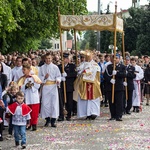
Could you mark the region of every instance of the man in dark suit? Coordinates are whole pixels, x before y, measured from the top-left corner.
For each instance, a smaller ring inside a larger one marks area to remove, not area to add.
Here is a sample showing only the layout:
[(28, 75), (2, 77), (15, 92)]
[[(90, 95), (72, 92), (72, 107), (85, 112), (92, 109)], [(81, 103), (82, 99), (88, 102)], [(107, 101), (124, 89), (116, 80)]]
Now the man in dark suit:
[[(69, 54), (65, 53), (63, 54), (64, 60), (64, 73), (62, 73), (62, 77), (65, 82), (66, 82), (66, 98), (67, 100), (66, 105), (66, 109), (68, 113), (67, 114), (66, 120), (69, 121), (71, 120), (71, 116), (73, 104), (73, 96), (74, 86), (74, 82), (76, 78), (77, 75), (76, 68), (75, 64), (71, 63), (70, 64)], [(64, 119), (62, 115), (61, 116), (58, 121), (62, 121)], [(63, 84), (63, 83), (61, 85), (62, 93), (64, 93)], [(60, 65), (58, 66), (61, 72), (62, 72), (62, 65)], [(60, 111), (64, 110), (61, 108)], [(63, 113), (61, 112), (60, 112), (61, 114)], [(61, 107), (63, 106), (59, 106)]]
[[(125, 66), (119, 63), (120, 61), (120, 56), (118, 55), (116, 55), (116, 68), (117, 69), (113, 70), (113, 57), (115, 56), (112, 56), (111, 61), (112, 59), (112, 64), (108, 65), (104, 73), (104, 79), (106, 83), (107, 94), (109, 102), (109, 105), (111, 116), (110, 120), (115, 120), (116, 118), (116, 121), (122, 121), (122, 118), (123, 102), (124, 84), (123, 86), (124, 79), (126, 75)], [(114, 92), (114, 103), (112, 103), (112, 85), (113, 83), (115, 87)], [(112, 75), (115, 75), (115, 79), (111, 78), (114, 76)]]
[(126, 57), (126, 62), (125, 60), (126, 66), (126, 71), (127, 85), (126, 84), (127, 87), (128, 99), (125, 100), (127, 100), (125, 109), (126, 113), (127, 114), (131, 114), (130, 111), (130, 110), (132, 107), (132, 98), (134, 87), (133, 79), (136, 77), (135, 71), (135, 67), (130, 64), (130, 57)]

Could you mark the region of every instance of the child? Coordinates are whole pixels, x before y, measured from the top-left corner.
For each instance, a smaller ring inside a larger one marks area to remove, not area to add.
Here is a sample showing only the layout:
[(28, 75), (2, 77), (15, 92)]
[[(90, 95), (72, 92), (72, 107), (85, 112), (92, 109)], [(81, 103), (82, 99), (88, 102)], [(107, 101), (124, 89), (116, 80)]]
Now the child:
[(11, 113), (12, 115), (12, 122), (14, 130), (14, 135), (16, 148), (17, 147), (19, 146), (19, 140), (21, 136), (21, 143), (22, 149), (25, 149), (26, 147), (26, 126), (29, 126), (30, 114), (31, 110), (29, 106), (27, 106), (24, 102), (24, 96), (23, 91), (22, 93), (21, 91), (16, 93), (16, 102), (12, 104), (7, 107), (7, 112)]
[(32, 109), (31, 116), (30, 125), (28, 129), (30, 129), (32, 125), (32, 130), (32, 131), (36, 131), (37, 128), (38, 118), (40, 106), (39, 94), (38, 90), (40, 86), (41, 82), (41, 81), (38, 77), (37, 75), (32, 75), (30, 74), (31, 70), (31, 66), (29, 64), (25, 64), (24, 66), (23, 64), (23, 72), (24, 76), (21, 77), (18, 81), (18, 85), (20, 86), (21, 90), (25, 95), (25, 103)]
[[(4, 95), (5, 99), (6, 99), (7, 105), (8, 106), (15, 102), (16, 100), (16, 94), (19, 90), (19, 88), (17, 84), (15, 85), (10, 86), (9, 91), (10, 92), (6, 92), (8, 93)], [(6, 139), (8, 139), (8, 140), (12, 138), (13, 125), (12, 124), (12, 115), (8, 115), (7, 112), (5, 118), (8, 118), (9, 120), (8, 137), (7, 135)]]

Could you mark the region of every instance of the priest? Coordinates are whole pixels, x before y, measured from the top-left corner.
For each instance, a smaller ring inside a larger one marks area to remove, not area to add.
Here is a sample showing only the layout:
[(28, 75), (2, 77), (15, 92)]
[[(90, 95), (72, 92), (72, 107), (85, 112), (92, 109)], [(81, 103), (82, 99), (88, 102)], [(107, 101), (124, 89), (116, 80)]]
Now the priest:
[(78, 97), (77, 100), (78, 100), (77, 107), (77, 114), (78, 118), (85, 117), (87, 118), (85, 119), (93, 120), (98, 116), (100, 115), (100, 99), (102, 95), (101, 96), (100, 83), (100, 68), (97, 63), (93, 60), (93, 55), (91, 51), (86, 51), (82, 53), (86, 56), (85, 57), (86, 60), (82, 67), (77, 67), (81, 69), (79, 70), (78, 71), (78, 77), (75, 82), (75, 88), (77, 92)]

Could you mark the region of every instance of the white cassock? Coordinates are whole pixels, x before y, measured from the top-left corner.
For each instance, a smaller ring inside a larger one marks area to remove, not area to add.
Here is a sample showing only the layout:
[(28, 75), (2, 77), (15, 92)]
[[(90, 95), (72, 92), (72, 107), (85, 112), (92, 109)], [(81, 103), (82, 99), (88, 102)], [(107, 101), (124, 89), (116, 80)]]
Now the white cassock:
[(3, 73), (7, 76), (7, 80), (8, 84), (8, 86), (12, 78), (11, 75), (12, 75), (11, 70), (11, 68), (4, 63), (2, 61), (3, 69)]
[[(100, 97), (95, 99), (89, 100), (82, 100), (79, 95), (78, 93), (77, 111), (77, 117), (80, 118), (88, 116), (95, 115), (100, 116)], [(87, 63), (87, 62), (84, 63), (84, 67), (82, 66), (81, 68), (83, 69), (79, 72), (82, 72), (88, 68), (87, 64), (89, 64), (89, 68), (93, 71), (91, 72), (95, 72), (95, 70), (100, 72), (100, 68), (97, 64), (97, 66), (93, 65), (97, 62), (94, 62), (92, 59), (92, 61)]]
[(12, 81), (17, 82), (19, 78), (23, 76), (24, 75), (22, 71), (22, 66), (18, 67), (16, 66), (12, 69), (11, 73), (12, 71), (11, 80)]
[(140, 84), (141, 84), (140, 80), (143, 79), (144, 75), (143, 69), (139, 66), (137, 64), (135, 67), (135, 71), (136, 71), (140, 72), (136, 74), (136, 78), (134, 78), (133, 83), (134, 83), (134, 87), (132, 99), (132, 106), (140, 106), (141, 98), (141, 88)]
[[(50, 117), (53, 118), (58, 118), (59, 114), (59, 100), (58, 89), (58, 85), (55, 83), (56, 81), (61, 82), (61, 75), (60, 71), (58, 67), (52, 63), (48, 64), (44, 64), (44, 65), (40, 67), (39, 72), (39, 76), (42, 81), (42, 83), (46, 83), (43, 86), (42, 90), (42, 94), (41, 111), (41, 117), (44, 118)], [(45, 76), (48, 72), (49, 76), (46, 80), (44, 80)], [(54, 82), (54, 84), (46, 84), (49, 82)]]
[[(21, 86), (21, 90), (25, 95), (25, 103), (28, 105), (35, 104), (39, 104), (40, 102), (39, 98), (39, 94), (38, 89), (40, 88), (40, 84), (34, 82), (34, 79), (31, 77), (27, 78), (26, 78), (23, 85)], [(31, 89), (25, 89), (25, 85), (30, 81), (31, 83), (35, 83), (34, 84)]]
[(88, 116), (95, 115), (100, 116), (100, 98), (95, 99), (91, 100), (83, 100), (79, 97), (81, 96), (78, 97), (78, 102), (77, 104), (78, 108), (77, 106), (78, 110), (77, 117), (80, 118)]

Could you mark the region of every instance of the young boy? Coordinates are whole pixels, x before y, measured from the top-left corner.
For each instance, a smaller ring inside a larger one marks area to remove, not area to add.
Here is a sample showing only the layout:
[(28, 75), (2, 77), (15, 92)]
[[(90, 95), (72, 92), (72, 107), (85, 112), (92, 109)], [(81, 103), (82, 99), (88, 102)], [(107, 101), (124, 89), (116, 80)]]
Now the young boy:
[(31, 116), (30, 125), (28, 129), (30, 129), (32, 125), (32, 130), (32, 131), (36, 131), (37, 128), (38, 118), (40, 106), (39, 94), (38, 90), (40, 86), (41, 82), (41, 80), (39, 79), (37, 75), (32, 75), (30, 74), (31, 70), (31, 66), (29, 64), (25, 64), (24, 66), (23, 64), (23, 72), (24, 76), (21, 77), (18, 81), (18, 85), (21, 89), (21, 90), (25, 95), (25, 102), (32, 110), (31, 114), (30, 114)]
[[(8, 106), (12, 104), (16, 101), (16, 94), (19, 90), (19, 88), (17, 84), (15, 85), (10, 86), (9, 91), (2, 97), (5, 97), (7, 103), (7, 107)], [(8, 117), (9, 121), (8, 136), (7, 135), (6, 139), (10, 140), (8, 139), (12, 139), (13, 126), (12, 123), (12, 115), (11, 114), (7, 114), (7, 112), (5, 118), (7, 119)]]
[(12, 118), (12, 122), (14, 130), (15, 145), (18, 147), (19, 145), (19, 141), (21, 136), (21, 143), (22, 149), (25, 149), (26, 147), (26, 126), (29, 126), (30, 114), (30, 113), (32, 110), (31, 111), (30, 107), (25, 104), (24, 103), (24, 96), (23, 91), (22, 93), (21, 91), (16, 93), (16, 102), (12, 104), (7, 107), (7, 112), (11, 113), (13, 115)]

